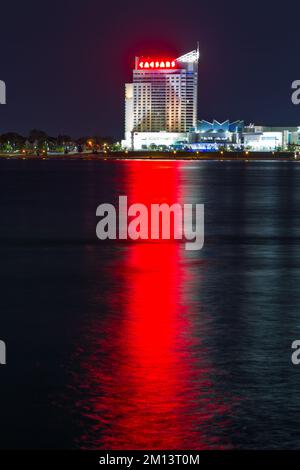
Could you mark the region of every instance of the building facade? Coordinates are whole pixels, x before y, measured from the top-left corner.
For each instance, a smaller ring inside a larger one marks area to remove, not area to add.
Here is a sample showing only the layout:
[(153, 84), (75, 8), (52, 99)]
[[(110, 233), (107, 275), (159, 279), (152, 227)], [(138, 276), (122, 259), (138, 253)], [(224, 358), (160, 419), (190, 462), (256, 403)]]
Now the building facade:
[(204, 120), (197, 121), (197, 100), (199, 48), (177, 58), (136, 57), (132, 82), (125, 85), (125, 138), (122, 142), (122, 147), (134, 150), (153, 149), (184, 149), (204, 151), (217, 151), (221, 149), (232, 150), (271, 151), (292, 149), (300, 145), (300, 127), (274, 127), (249, 125), (245, 126), (244, 121), (219, 121), (215, 120), (211, 122)]
[(300, 127), (283, 127), (257, 126), (253, 124), (245, 126), (244, 121), (237, 121), (231, 122), (228, 120), (221, 122), (215, 120), (211, 122), (205, 120), (197, 121), (197, 126), (188, 133), (188, 147), (193, 150), (212, 151), (216, 151), (222, 148), (229, 150), (240, 150), (244, 149), (254, 151), (270, 151), (287, 150), (294, 146), (300, 145)]
[[(125, 139), (122, 145), (131, 148), (138, 149), (137, 143), (143, 140), (143, 134), (148, 134), (147, 141), (151, 140), (151, 135), (153, 132), (153, 139), (159, 145), (159, 140), (176, 142), (177, 137), (181, 138), (183, 133), (187, 133), (191, 128), (196, 126), (197, 120), (198, 61), (199, 54), (198, 49), (177, 58), (136, 57), (133, 73), (133, 82), (125, 85)], [(164, 133), (171, 134), (166, 136), (160, 135), (157, 141), (157, 133)]]
[(197, 126), (190, 131), (188, 135), (189, 147), (194, 150), (217, 150), (221, 147), (237, 147), (242, 145), (244, 126), (244, 121), (240, 121), (231, 122), (228, 120), (221, 122), (214, 120), (211, 122), (205, 120), (197, 121)]
[(264, 151), (287, 150), (291, 146), (296, 146), (300, 144), (300, 127), (281, 127), (259, 126), (252, 125), (245, 127), (243, 138), (244, 147), (253, 151)]

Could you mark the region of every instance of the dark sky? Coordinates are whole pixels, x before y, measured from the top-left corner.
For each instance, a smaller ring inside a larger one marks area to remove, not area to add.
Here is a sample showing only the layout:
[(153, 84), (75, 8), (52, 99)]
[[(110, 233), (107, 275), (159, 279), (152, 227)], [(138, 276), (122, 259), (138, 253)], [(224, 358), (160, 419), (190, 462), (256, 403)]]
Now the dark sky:
[(1, 3), (0, 50), (0, 79), (5, 81), (7, 86), (7, 105), (0, 106), (0, 133), (13, 130), (25, 134), (32, 128), (43, 129), (52, 135), (66, 133), (76, 137), (89, 134), (112, 135), (117, 138), (122, 137), (124, 125), (124, 83), (130, 80), (135, 55), (157, 53), (178, 56), (194, 48), (199, 39), (201, 58), (199, 65), (199, 118), (212, 119), (243, 119), (257, 124), (282, 125), (300, 125), (300, 108), (291, 104), (291, 82), (300, 78), (299, 52), (300, 48), (300, 2), (285, 1), (277, 4), (273, 1), (255, 0), (248, 1), (158, 0), (139, 1), (63, 0), (25, 1), (7, 0)]

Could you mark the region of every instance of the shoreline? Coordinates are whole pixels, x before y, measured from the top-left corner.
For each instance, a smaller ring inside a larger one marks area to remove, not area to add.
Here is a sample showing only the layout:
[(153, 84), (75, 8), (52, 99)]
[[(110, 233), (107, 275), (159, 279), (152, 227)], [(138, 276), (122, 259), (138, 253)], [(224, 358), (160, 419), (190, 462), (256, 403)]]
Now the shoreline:
[(113, 161), (124, 160), (148, 160), (152, 161), (156, 160), (173, 161), (178, 161), (182, 160), (191, 161), (270, 161), (300, 161), (300, 155), (297, 155), (293, 152), (209, 152), (198, 152), (174, 151), (170, 152), (146, 151), (124, 151), (120, 152), (100, 152), (96, 154), (92, 153), (60, 154), (43, 154), (38, 156), (30, 154), (0, 154), (0, 159), (9, 160), (68, 160), (72, 161), (76, 160), (93, 161), (105, 161), (109, 160)]

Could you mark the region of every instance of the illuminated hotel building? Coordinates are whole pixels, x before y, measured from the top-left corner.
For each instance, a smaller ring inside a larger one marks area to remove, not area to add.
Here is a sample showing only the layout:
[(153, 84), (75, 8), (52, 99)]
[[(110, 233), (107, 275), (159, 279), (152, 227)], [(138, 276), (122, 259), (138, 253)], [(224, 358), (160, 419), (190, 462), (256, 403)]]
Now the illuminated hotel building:
[(186, 140), (188, 131), (197, 124), (197, 104), (198, 70), (199, 51), (198, 49), (177, 58), (136, 57), (133, 73), (133, 82), (125, 85), (125, 139), (122, 144), (127, 147), (140, 148), (151, 144), (162, 145), (170, 145), (179, 140)]

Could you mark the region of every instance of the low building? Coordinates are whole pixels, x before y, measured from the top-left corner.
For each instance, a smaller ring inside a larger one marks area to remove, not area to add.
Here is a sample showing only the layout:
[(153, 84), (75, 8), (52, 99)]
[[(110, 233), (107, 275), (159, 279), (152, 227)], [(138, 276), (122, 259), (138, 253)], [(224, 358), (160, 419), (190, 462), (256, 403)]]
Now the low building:
[(251, 125), (245, 127), (243, 135), (243, 143), (245, 148), (254, 151), (265, 151), (286, 150), (291, 146), (300, 144), (300, 127), (283, 127), (261, 126)]
[(198, 121), (197, 126), (188, 133), (189, 146), (195, 150), (216, 150), (221, 147), (229, 148), (233, 147), (234, 148), (242, 146), (242, 140), (244, 128), (244, 122), (239, 120), (240, 121), (231, 122), (228, 120), (221, 122), (214, 120), (211, 122), (204, 120)]
[(163, 132), (132, 132), (129, 138), (131, 139), (126, 141), (128, 148), (132, 148), (135, 150), (139, 150), (155, 148), (167, 148), (174, 147), (187, 146), (188, 142), (188, 137), (187, 133), (167, 132), (161, 131)]
[(300, 127), (283, 127), (257, 126), (253, 124), (245, 126), (243, 121), (240, 120), (232, 122), (228, 120), (221, 122), (214, 120), (211, 122), (204, 120), (200, 120), (197, 124), (196, 128), (193, 128), (188, 134), (188, 139), (189, 145), (193, 150), (212, 151), (218, 150), (222, 148), (229, 150), (234, 150), (247, 149), (253, 151), (267, 151), (286, 150), (293, 146), (300, 145)]

